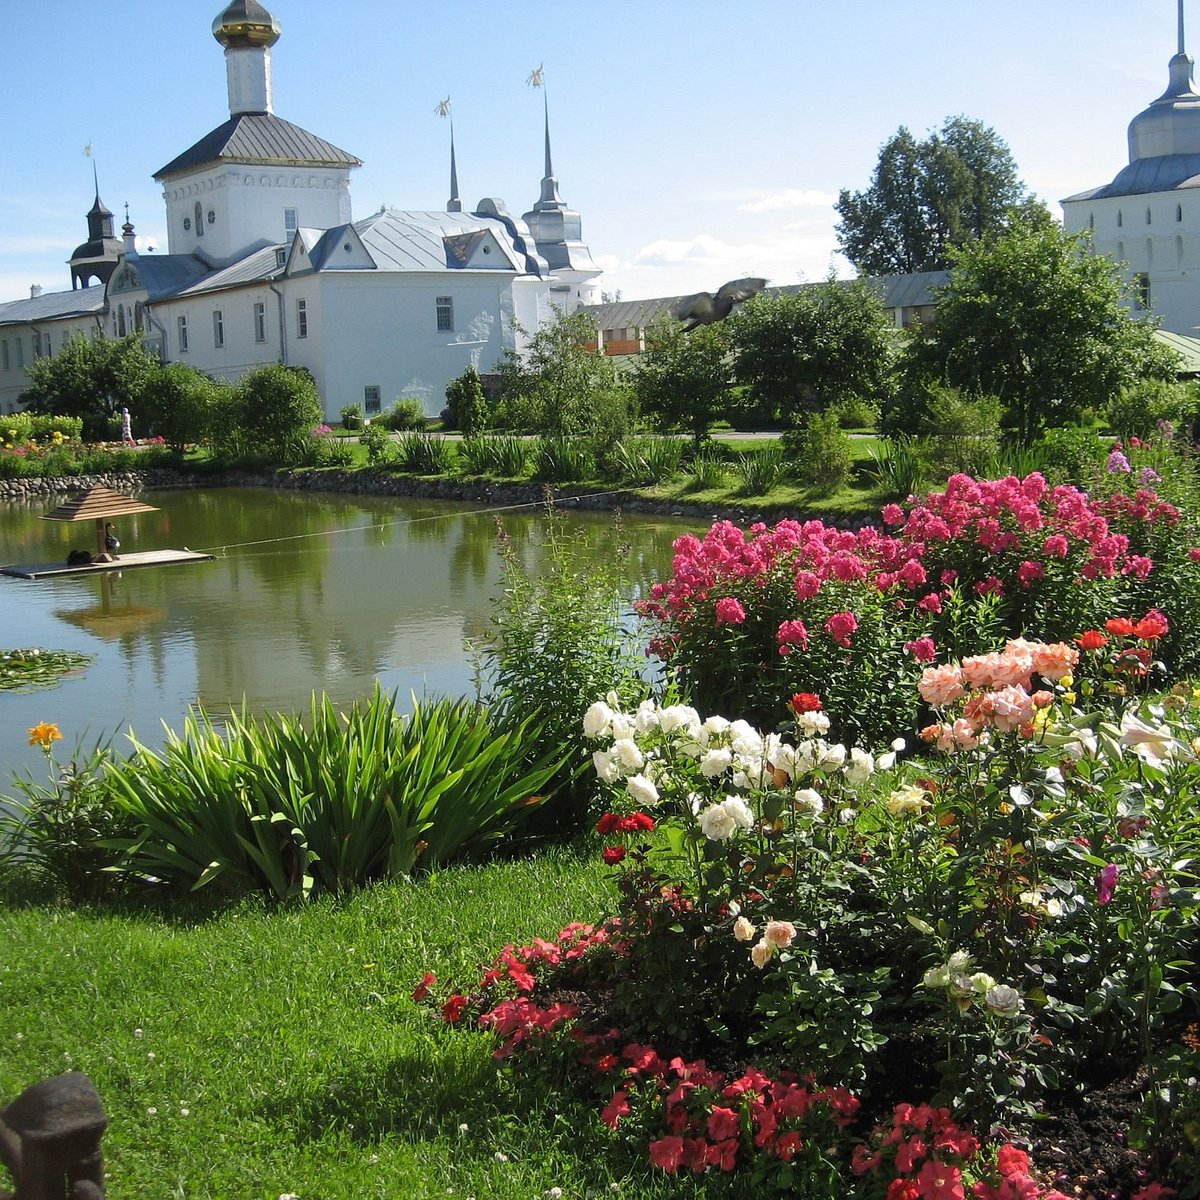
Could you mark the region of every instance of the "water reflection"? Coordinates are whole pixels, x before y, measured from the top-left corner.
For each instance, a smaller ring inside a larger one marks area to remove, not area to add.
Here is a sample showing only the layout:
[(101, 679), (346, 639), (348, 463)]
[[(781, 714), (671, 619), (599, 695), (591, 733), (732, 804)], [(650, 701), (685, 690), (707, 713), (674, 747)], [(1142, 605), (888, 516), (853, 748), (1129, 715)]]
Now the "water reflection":
[[(489, 603), (501, 587), (495, 512), (444, 502), (242, 489), (153, 493), (160, 511), (133, 515), (118, 524), (124, 551), (184, 546), (217, 554), (215, 561), (32, 582), (0, 577), (0, 647), (34, 645), (83, 651), (96, 657), (86, 674), (51, 691), (20, 695), (0, 693), (0, 767), (38, 766), (40, 754), (26, 745), (25, 729), (44, 719), (61, 725), (66, 747), (134, 729), (143, 743), (162, 744), (162, 722), (177, 728), (189, 704), (200, 702), (216, 716), (244, 703), (253, 711), (305, 710), (312, 690), (327, 690), (338, 704), (367, 695), (376, 681), (405, 695), (471, 692), (473, 668), (463, 643), (487, 630)], [(569, 527), (585, 531), (595, 554), (609, 557), (628, 541), (637, 577), (647, 581), (669, 570), (672, 540), (688, 527), (680, 521), (625, 519), (617, 529), (607, 514), (567, 513)], [(79, 531), (39, 519), (53, 504), (22, 502), (0, 507), (0, 563), (64, 561)], [(544, 513), (536, 507), (499, 514), (505, 533), (524, 561), (536, 566), (544, 532)]]

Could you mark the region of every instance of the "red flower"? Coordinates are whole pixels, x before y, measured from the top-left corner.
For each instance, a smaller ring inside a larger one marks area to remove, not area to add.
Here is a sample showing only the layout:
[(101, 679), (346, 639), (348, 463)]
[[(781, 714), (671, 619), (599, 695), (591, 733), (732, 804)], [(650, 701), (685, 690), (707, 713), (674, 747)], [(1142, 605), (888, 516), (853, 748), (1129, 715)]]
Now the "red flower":
[(904, 649), (913, 654), (917, 661), (925, 663), (933, 662), (936, 657), (936, 645), (933, 639), (928, 636), (904, 643)]
[(621, 1118), (628, 1115), (630, 1111), (630, 1107), (628, 1103), (628, 1091), (624, 1089), (618, 1089), (614, 1094), (608, 1105), (602, 1110), (601, 1119), (612, 1128), (616, 1128)]
[(467, 998), (460, 994), (454, 994), (447, 1000), (442, 1009), (443, 1020), (450, 1024), (460, 1021), (468, 1004)]
[(825, 622), (824, 630), (836, 643), (844, 648), (849, 648), (851, 635), (858, 629), (858, 623), (855, 614), (849, 611), (843, 611), (834, 614)]
[(921, 1193), (915, 1181), (897, 1178), (890, 1183), (886, 1195), (886, 1200), (920, 1200)]
[(678, 1169), (682, 1161), (684, 1148), (682, 1136), (668, 1136), (649, 1143), (649, 1156), (653, 1165), (662, 1169), (670, 1174), (674, 1174)]
[(793, 695), (790, 704), (794, 712), (798, 715), (821, 710), (822, 706), (819, 695), (808, 692), (801, 692)]
[(605, 812), (597, 823), (596, 829), (601, 835), (606, 836), (617, 830), (621, 819), (617, 813), (609, 812)]
[(1082, 650), (1087, 651), (1099, 650), (1107, 644), (1108, 639), (1101, 631), (1092, 629), (1078, 635), (1075, 640)]
[(627, 849), (623, 846), (618, 845), (605, 847), (602, 852), (602, 858), (604, 863), (611, 866), (619, 864), (627, 856)]
[(1027, 1175), (1029, 1173), (1030, 1159), (1026, 1152), (1010, 1144), (1005, 1144), (999, 1148), (997, 1155), (997, 1168), (1001, 1176), (1005, 1178), (1015, 1174)]
[(707, 1127), (708, 1136), (714, 1141), (718, 1142), (737, 1137), (740, 1130), (739, 1114), (735, 1110), (721, 1106), (714, 1106), (708, 1118)]
[(419, 1002), (425, 998), (430, 992), (432, 985), (436, 983), (436, 975), (432, 972), (426, 972), (417, 987), (413, 992), (411, 997), (413, 1001)]
[(959, 1168), (943, 1164), (931, 1158), (922, 1167), (917, 1177), (919, 1193), (925, 1200), (963, 1200), (964, 1195)]
[(1142, 640), (1155, 641), (1169, 631), (1169, 624), (1163, 613), (1157, 609), (1152, 609), (1139, 621), (1133, 626), (1133, 634)]
[(1131, 636), (1134, 632), (1134, 623), (1127, 618), (1123, 617), (1108, 619), (1105, 623), (1105, 628), (1111, 633), (1116, 636)]

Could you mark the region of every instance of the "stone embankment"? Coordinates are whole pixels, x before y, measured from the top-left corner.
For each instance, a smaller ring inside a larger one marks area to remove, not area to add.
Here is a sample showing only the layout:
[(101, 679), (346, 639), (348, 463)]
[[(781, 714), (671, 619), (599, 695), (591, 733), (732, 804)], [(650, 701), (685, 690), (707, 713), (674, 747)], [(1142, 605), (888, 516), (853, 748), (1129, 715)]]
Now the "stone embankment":
[[(124, 491), (163, 488), (267, 487), (289, 490), (410, 497), (476, 503), (498, 508), (541, 503), (550, 498), (560, 507), (605, 511), (618, 510), (657, 516), (696, 518), (703, 521), (726, 518), (744, 526), (760, 520), (772, 523), (788, 517), (803, 520), (815, 515), (798, 510), (761, 509), (748, 505), (719, 505), (649, 498), (621, 489), (559, 487), (541, 483), (503, 483), (441, 478), (424, 478), (371, 470), (305, 469), (255, 473), (234, 471), (217, 474), (194, 474), (158, 469), (149, 471), (70, 477), (0, 479), (0, 501), (31, 501), (79, 491), (97, 485)], [(847, 518), (825, 523), (851, 529), (874, 523), (870, 518)]]

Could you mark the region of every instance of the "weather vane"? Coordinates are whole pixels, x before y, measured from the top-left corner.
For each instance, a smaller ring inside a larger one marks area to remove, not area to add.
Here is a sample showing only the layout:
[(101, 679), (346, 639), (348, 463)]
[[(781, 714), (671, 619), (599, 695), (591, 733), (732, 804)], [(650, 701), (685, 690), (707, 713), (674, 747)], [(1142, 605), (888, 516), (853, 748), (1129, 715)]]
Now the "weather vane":
[(544, 65), (539, 63), (539, 66), (532, 71), (526, 81), (528, 85), (534, 88), (540, 88), (545, 86), (544, 73)]
[(451, 98), (449, 95), (436, 105), (435, 110), (436, 114), (443, 118), (448, 118), (451, 114)]

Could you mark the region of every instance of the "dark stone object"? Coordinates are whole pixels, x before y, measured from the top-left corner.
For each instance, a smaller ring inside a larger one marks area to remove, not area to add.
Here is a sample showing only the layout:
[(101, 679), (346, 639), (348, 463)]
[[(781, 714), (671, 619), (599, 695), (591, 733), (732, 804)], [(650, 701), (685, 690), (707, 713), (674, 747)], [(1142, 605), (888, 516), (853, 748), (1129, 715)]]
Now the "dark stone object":
[(89, 551), (82, 549), (74, 549), (69, 552), (66, 562), (70, 566), (87, 565), (93, 562), (93, 556)]
[(93, 1082), (82, 1072), (69, 1072), (30, 1086), (0, 1113), (0, 1160), (14, 1177), (15, 1193), (0, 1193), (0, 1200), (104, 1200), (104, 1173), (100, 1142), (108, 1122)]

